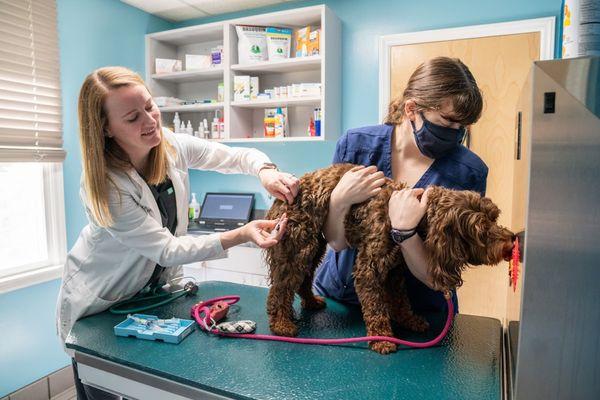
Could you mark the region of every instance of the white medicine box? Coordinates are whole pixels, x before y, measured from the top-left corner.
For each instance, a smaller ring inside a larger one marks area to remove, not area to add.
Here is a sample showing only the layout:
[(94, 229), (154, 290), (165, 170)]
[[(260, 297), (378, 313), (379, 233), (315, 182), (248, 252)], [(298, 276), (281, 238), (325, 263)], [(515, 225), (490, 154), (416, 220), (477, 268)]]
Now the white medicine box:
[(172, 59), (156, 58), (155, 61), (155, 68), (156, 74), (166, 74), (176, 72), (182, 72), (182, 64), (181, 60), (176, 59)]
[(212, 57), (209, 55), (203, 55), (185, 54), (185, 70), (188, 71), (195, 70), (199, 70), (211, 67), (212, 63)]
[(250, 100), (251, 94), (251, 87), (250, 83), (251, 81), (251, 77), (246, 75), (240, 75), (238, 76), (234, 76), (234, 101), (245, 101)]
[(255, 101), (258, 97), (259, 91), (259, 78), (257, 77), (250, 77), (250, 99)]

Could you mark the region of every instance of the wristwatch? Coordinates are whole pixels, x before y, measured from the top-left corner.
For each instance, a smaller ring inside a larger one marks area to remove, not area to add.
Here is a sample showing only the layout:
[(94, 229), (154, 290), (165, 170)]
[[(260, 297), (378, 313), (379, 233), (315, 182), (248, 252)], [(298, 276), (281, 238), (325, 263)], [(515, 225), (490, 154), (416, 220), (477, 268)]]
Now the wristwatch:
[(401, 244), (404, 241), (408, 239), (416, 234), (416, 228), (408, 230), (400, 230), (392, 228), (390, 232), (391, 237), (393, 241), (397, 244)]

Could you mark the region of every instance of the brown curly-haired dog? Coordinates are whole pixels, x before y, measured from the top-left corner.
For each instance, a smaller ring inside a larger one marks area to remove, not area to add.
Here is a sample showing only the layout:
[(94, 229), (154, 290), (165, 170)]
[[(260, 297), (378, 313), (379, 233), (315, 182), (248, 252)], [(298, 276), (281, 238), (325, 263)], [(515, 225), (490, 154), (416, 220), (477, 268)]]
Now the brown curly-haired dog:
[[(293, 204), (289, 205), (277, 199), (267, 214), (267, 219), (275, 219), (287, 212), (288, 220), (286, 232), (280, 243), (266, 250), (266, 261), (269, 266), (271, 287), (268, 295), (267, 306), (271, 330), (277, 335), (296, 336), (297, 328), (293, 320), (293, 303), (295, 292), (300, 295), (302, 308), (316, 310), (326, 307), (324, 300), (312, 292), (313, 271), (320, 263), (326, 249), (326, 242), (321, 233), (326, 220), (331, 192), (345, 172), (353, 168), (353, 164), (337, 164), (306, 174), (300, 178), (300, 190)], [(353, 273), (356, 291), (360, 302), (368, 335), (393, 336), (391, 321), (395, 321), (404, 327), (419, 332), (427, 330), (429, 325), (423, 317), (413, 314), (404, 285), (403, 270), (407, 268), (399, 247), (390, 238), (391, 225), (388, 215), (388, 201), (393, 191), (402, 189), (406, 186), (387, 179), (381, 191), (371, 199), (353, 206), (345, 218), (345, 235), (350, 246), (358, 250)], [(429, 194), (427, 212), (417, 229), (428, 252), (432, 279), (436, 289), (445, 290), (454, 289), (462, 284), (461, 273), (468, 265), (496, 264), (503, 259), (509, 260), (513, 242), (513, 234), (496, 223), (500, 211), (491, 200), (471, 191), (457, 191), (434, 186)], [(395, 351), (396, 345), (389, 342), (370, 342), (371, 349), (383, 354)]]

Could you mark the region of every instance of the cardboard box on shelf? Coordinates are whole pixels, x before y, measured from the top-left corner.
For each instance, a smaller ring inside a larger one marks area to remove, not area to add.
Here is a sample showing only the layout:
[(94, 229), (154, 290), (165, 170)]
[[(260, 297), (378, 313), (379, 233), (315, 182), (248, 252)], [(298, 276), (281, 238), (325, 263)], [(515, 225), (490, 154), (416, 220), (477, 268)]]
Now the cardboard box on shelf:
[(209, 55), (201, 55), (185, 54), (185, 69), (186, 71), (203, 69), (211, 67), (212, 63), (211, 56)]
[(320, 53), (320, 38), (321, 30), (317, 27), (306, 26), (295, 31), (296, 48), (295, 55), (297, 57), (303, 57), (317, 55)]
[(234, 76), (234, 101), (243, 101), (250, 100), (250, 76), (242, 75), (238, 76)]
[(155, 74), (166, 74), (176, 72), (182, 72), (182, 60), (171, 59), (155, 58)]
[(257, 77), (250, 77), (250, 99), (255, 101), (258, 97), (259, 91), (259, 78)]

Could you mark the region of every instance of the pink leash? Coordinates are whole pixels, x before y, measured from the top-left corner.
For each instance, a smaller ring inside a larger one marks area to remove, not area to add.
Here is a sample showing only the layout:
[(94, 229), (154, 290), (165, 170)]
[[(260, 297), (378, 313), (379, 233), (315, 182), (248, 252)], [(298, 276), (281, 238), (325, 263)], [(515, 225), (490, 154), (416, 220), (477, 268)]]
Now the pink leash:
[(399, 339), (394, 337), (382, 336), (368, 336), (351, 338), (333, 339), (295, 338), (271, 335), (226, 333), (214, 328), (215, 321), (211, 317), (210, 310), (210, 306), (219, 301), (223, 301), (230, 305), (237, 303), (241, 297), (238, 296), (224, 296), (215, 298), (201, 302), (193, 306), (191, 310), (191, 314), (199, 325), (203, 330), (220, 336), (261, 340), (279, 341), (284, 342), (317, 345), (334, 345), (359, 342), (372, 341), (387, 341), (395, 344), (418, 348), (424, 348), (431, 347), (439, 343), (446, 335), (453, 321), (454, 309), (450, 292), (446, 292), (445, 296), (448, 308), (448, 313), (445, 325), (443, 329), (437, 337), (427, 342), (413, 342)]

